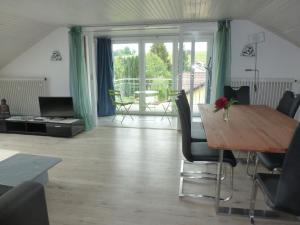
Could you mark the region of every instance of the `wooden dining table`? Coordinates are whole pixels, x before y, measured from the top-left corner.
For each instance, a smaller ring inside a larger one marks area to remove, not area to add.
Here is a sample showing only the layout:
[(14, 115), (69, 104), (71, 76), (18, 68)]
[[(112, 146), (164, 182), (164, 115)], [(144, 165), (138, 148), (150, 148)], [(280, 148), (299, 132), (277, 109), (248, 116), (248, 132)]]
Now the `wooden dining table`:
[[(221, 176), (223, 168), (223, 154), (225, 150), (253, 152), (283, 153), (287, 151), (295, 129), (298, 123), (299, 122), (267, 106), (259, 105), (234, 105), (229, 108), (229, 121), (224, 121), (222, 111), (214, 112), (214, 105), (203, 105), (199, 104), (198, 107), (200, 112), (201, 118), (206, 135), (208, 146), (214, 151), (220, 151), (217, 175), (217, 179), (215, 205), (216, 214), (231, 215), (235, 214), (240, 215), (249, 215), (248, 209), (225, 207), (220, 206)], [(256, 216), (266, 216), (266, 211), (262, 212), (257, 209)]]

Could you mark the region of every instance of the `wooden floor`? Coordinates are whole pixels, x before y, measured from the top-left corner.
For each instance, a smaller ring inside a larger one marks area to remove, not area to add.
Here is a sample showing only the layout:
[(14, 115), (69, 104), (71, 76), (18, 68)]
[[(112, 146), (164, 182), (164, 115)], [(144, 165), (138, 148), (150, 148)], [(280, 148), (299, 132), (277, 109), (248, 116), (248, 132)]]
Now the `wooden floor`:
[[(177, 195), (178, 191), (178, 177), (181, 155), (181, 135), (174, 130), (142, 129), (103, 127), (97, 127), (95, 130), (81, 134), (72, 139), (6, 134), (0, 134), (0, 148), (21, 151), (19, 152), (61, 157), (63, 161), (49, 172), (50, 182), (46, 189), (48, 207), (51, 225), (169, 225), (236, 225), (249, 224), (249, 220), (245, 218), (215, 216), (213, 202), (202, 200), (179, 199)], [(231, 204), (248, 206), (249, 193), (251, 181), (245, 174), (244, 167), (240, 165), (236, 170), (235, 184), (236, 194)], [(214, 190), (214, 183), (203, 187), (204, 192)], [(276, 224), (271, 221), (258, 221), (257, 224)], [(265, 207), (261, 199), (258, 206)]]

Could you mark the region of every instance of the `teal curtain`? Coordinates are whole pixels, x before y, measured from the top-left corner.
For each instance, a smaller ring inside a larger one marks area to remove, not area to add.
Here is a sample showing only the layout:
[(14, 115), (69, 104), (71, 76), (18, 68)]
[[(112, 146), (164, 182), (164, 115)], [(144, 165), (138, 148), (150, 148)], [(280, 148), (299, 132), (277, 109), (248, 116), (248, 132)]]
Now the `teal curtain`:
[(82, 33), (82, 28), (77, 26), (70, 28), (69, 34), (69, 40), (70, 62), (70, 89), (71, 95), (73, 99), (74, 108), (76, 116), (82, 118), (85, 123), (86, 130), (91, 130), (95, 125), (95, 121), (91, 105), (91, 100), (89, 94), (88, 81), (88, 77), (87, 73), (85, 56), (84, 49), (84, 41)]
[(224, 85), (230, 85), (231, 63), (231, 36), (230, 21), (226, 20), (227, 21), (223, 20), (218, 22), (218, 29), (216, 37), (216, 65), (215, 63), (216, 69), (216, 98), (220, 98), (219, 97), (224, 95)]

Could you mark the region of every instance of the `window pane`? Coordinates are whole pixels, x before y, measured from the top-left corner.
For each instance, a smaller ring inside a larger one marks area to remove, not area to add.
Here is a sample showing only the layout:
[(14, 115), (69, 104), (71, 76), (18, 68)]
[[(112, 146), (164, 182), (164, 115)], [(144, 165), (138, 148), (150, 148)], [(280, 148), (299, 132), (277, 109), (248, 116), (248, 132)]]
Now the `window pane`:
[[(158, 112), (163, 112), (169, 103), (167, 102), (170, 97), (170, 93), (173, 87), (173, 70), (172, 72), (173, 64), (173, 42), (154, 42), (152, 43), (145, 43), (145, 78), (146, 86), (145, 88), (148, 92), (145, 93), (145, 104), (147, 105), (146, 109)], [(170, 104), (168, 107), (169, 111), (172, 107)]]
[[(138, 43), (131, 43), (129, 44), (113, 44), (113, 52), (114, 74), (114, 85), (115, 89), (120, 91), (124, 101), (130, 100), (130, 101), (135, 99), (135, 91), (139, 91), (139, 68), (138, 47)], [(131, 107), (131, 111), (139, 111), (139, 106), (138, 102)]]

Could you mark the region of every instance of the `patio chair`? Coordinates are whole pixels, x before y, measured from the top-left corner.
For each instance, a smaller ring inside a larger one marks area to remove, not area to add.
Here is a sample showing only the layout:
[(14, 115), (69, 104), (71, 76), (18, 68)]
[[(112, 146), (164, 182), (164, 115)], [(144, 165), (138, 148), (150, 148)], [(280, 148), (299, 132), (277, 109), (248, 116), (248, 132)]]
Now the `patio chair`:
[[(133, 117), (130, 114), (129, 112), (131, 107), (134, 103), (134, 101), (127, 101), (123, 100), (122, 96), (120, 92), (121, 91), (115, 90), (110, 89), (108, 92), (109, 92), (109, 97), (110, 95), (113, 104), (116, 108), (116, 111), (121, 113), (123, 117), (121, 121), (121, 125), (122, 124), (126, 116), (130, 116), (133, 121)], [(117, 114), (116, 113), (112, 120), (113, 122), (115, 119)]]
[[(169, 111), (168, 111), (173, 104), (176, 105), (175, 100), (177, 96), (179, 93), (179, 91), (172, 89), (167, 89), (167, 100), (162, 103), (163, 111), (164, 109), (164, 114), (163, 114), (161, 119), (164, 119), (162, 118), (167, 117), (168, 120), (171, 125), (171, 122), (167, 114), (168, 114)], [(174, 107), (175, 110), (178, 108)], [(166, 106), (163, 104), (166, 103)]]

